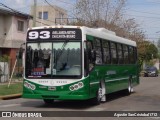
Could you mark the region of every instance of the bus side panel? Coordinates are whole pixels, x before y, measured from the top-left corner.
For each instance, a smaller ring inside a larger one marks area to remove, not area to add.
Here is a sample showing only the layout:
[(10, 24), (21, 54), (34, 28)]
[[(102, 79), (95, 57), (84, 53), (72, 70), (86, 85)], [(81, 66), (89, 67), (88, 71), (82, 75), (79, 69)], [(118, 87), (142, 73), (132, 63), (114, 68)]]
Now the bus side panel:
[(129, 77), (130, 78), (131, 76), (132, 80), (132, 85), (135, 86), (140, 83), (137, 75), (137, 69), (136, 65), (98, 65), (100, 66), (95, 66), (94, 71), (93, 69), (90, 73), (90, 96), (91, 98), (96, 96), (96, 93), (100, 85), (100, 81), (104, 80), (105, 82), (106, 88), (106, 92), (107, 94), (110, 93), (126, 89), (128, 88)]
[(115, 92), (121, 90), (127, 89), (128, 87), (129, 78), (131, 77), (132, 79), (132, 81), (131, 81), (134, 86), (140, 83), (137, 81), (139, 80), (137, 74), (136, 65), (109, 65), (105, 67), (106, 69), (107, 74), (105, 75), (106, 87), (106, 92), (109, 93)]
[(107, 65), (105, 68), (106, 73), (105, 76), (106, 88), (106, 92), (109, 93), (115, 92), (125, 88), (128, 86), (128, 82), (127, 84), (126, 79), (128, 79), (128, 78), (127, 74), (124, 74), (125, 70), (122, 66), (116, 65)]

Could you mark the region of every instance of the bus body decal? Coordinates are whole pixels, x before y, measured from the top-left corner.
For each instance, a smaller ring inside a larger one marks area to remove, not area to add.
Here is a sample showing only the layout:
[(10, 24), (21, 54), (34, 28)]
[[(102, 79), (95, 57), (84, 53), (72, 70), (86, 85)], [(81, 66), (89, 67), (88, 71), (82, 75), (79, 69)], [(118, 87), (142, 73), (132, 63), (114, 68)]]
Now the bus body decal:
[(108, 82), (119, 81), (127, 79), (129, 79), (129, 77), (124, 78), (114, 79), (109, 80), (105, 80), (105, 82)]
[(99, 82), (91, 82), (90, 85), (97, 84), (99, 84)]

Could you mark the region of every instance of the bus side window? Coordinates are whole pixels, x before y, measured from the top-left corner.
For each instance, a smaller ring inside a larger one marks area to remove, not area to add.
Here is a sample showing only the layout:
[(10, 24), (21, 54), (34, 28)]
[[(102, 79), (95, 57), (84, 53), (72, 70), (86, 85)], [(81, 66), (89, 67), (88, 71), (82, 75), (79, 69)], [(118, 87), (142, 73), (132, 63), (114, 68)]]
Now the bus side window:
[(92, 59), (91, 55), (91, 52), (93, 48), (92, 47), (92, 43), (87, 41), (87, 45), (88, 57), (90, 64), (92, 61), (91, 57)]
[(123, 44), (123, 48), (124, 60), (124, 64), (129, 64), (129, 59), (128, 46), (124, 45)]
[(117, 44), (117, 48), (118, 56), (118, 62), (119, 64), (123, 64), (123, 56), (122, 45), (121, 44)]
[(129, 46), (129, 58), (130, 64), (134, 64), (135, 63), (135, 59), (134, 48), (131, 46)]
[(116, 43), (111, 43), (111, 49), (110, 47), (111, 51), (112, 60), (112, 64), (117, 64), (118, 60), (117, 58), (117, 54)]
[(108, 41), (104, 41), (103, 39), (102, 43), (103, 41), (102, 47), (103, 45), (103, 58), (104, 64), (110, 64), (111, 62), (110, 52), (109, 47), (109, 42)]
[(90, 68), (88, 68), (90, 72), (92, 70), (94, 66), (95, 60), (93, 60), (93, 55), (92, 57), (93, 52), (92, 54), (93, 50), (93, 43), (89, 41), (88, 40), (86, 46), (87, 50), (88, 63), (86, 63), (90, 65), (88, 67)]
[(134, 47), (134, 53), (135, 59), (135, 63), (137, 63), (138, 56), (137, 53), (137, 49), (138, 48)]
[(95, 39), (93, 43), (94, 46), (94, 50), (96, 51), (96, 59), (95, 63), (99, 65), (102, 64), (102, 53), (101, 44), (101, 40), (99, 39)]

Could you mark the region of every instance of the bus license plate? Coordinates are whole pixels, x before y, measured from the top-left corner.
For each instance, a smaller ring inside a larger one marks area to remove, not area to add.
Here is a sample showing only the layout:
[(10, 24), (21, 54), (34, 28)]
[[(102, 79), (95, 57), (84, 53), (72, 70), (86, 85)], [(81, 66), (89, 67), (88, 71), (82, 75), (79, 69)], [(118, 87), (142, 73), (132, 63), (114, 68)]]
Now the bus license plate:
[(50, 86), (49, 85), (48, 90), (56, 90), (56, 87), (54, 86)]

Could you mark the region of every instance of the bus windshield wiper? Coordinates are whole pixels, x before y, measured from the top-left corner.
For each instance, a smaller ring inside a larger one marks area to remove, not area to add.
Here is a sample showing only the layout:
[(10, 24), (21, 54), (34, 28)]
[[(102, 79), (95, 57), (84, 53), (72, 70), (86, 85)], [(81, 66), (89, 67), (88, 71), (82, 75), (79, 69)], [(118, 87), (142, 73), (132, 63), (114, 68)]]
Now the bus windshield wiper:
[(56, 59), (55, 63), (56, 63), (57, 66), (57, 62), (64, 51), (64, 49), (66, 46), (69, 40), (66, 40), (63, 44), (61, 48), (61, 50), (57, 56)]

